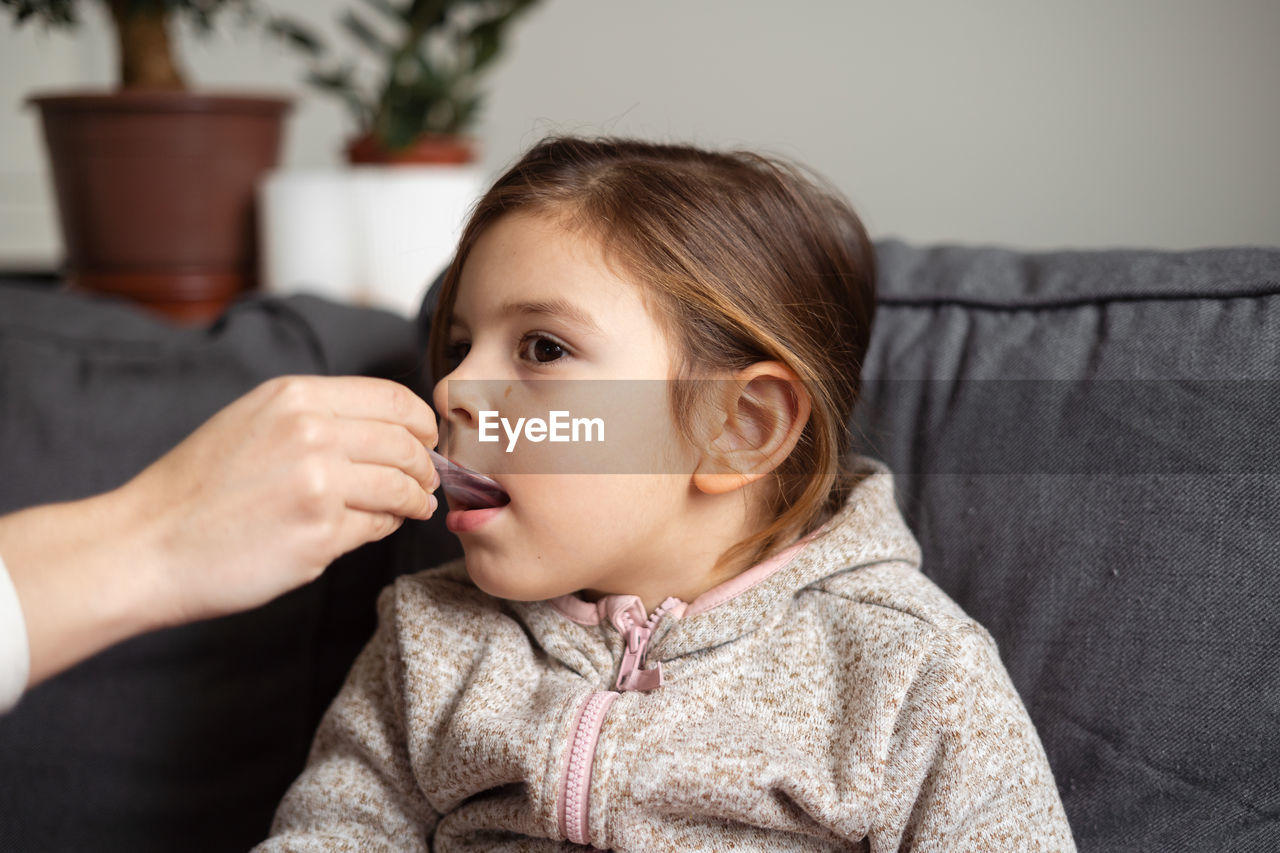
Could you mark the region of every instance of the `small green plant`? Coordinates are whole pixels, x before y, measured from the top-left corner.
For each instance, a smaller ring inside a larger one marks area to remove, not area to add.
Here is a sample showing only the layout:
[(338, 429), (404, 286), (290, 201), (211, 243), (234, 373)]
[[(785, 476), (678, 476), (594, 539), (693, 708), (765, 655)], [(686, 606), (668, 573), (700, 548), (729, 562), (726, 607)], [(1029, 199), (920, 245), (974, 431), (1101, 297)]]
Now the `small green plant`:
[[(423, 135), (459, 135), (473, 126), (483, 97), (478, 83), (500, 53), (508, 25), (538, 0), (364, 0), (365, 7), (346, 11), (339, 20), (343, 29), (367, 56), (341, 58), (312, 27), (294, 18), (277, 15), (255, 0), (97, 0), (110, 12), (119, 52), (119, 85), (125, 89), (186, 89), (186, 80), (170, 39), (170, 24), (181, 15), (203, 33), (212, 29), (216, 15), (228, 9), (236, 10), (240, 24), (259, 26), (303, 53), (308, 63), (307, 82), (345, 102), (361, 133), (368, 133), (384, 150), (393, 151), (409, 145)], [(50, 28), (72, 29), (80, 24), (80, 0), (0, 0), (0, 4), (12, 13), (16, 27), (37, 19)]]
[(339, 59), (312, 29), (296, 21), (274, 17), (269, 23), (270, 29), (307, 53), (310, 63), (308, 82), (343, 100), (361, 131), (370, 134), (383, 149), (393, 151), (407, 146), (423, 135), (458, 135), (473, 125), (483, 98), (478, 82), (499, 54), (508, 25), (537, 0), (364, 0), (366, 8), (345, 11), (340, 20), (342, 27), (360, 48), (373, 56), (376, 71), (370, 76), (370, 63), (351, 58)]

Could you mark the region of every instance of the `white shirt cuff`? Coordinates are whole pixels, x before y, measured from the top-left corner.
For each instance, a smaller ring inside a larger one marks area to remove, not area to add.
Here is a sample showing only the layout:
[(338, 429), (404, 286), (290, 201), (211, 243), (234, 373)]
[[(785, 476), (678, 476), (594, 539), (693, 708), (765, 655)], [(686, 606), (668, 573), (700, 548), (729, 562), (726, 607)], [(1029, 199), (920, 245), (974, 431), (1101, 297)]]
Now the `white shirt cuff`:
[(30, 652), (25, 621), (17, 593), (1, 556), (0, 558), (0, 715), (15, 707), (25, 690), (30, 666)]

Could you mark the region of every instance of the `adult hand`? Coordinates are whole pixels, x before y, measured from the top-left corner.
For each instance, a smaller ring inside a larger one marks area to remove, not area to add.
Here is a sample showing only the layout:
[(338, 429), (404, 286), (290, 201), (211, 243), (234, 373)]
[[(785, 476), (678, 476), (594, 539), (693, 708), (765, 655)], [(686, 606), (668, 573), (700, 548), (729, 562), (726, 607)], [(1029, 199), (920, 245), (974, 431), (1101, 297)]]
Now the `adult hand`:
[(252, 608), (316, 578), (334, 558), (360, 545), (391, 533), (406, 518), (427, 518), (435, 511), (437, 476), (425, 450), (437, 441), (434, 413), (424, 401), (396, 382), (361, 377), (287, 377), (270, 380), (218, 413), (178, 446), (116, 491), (86, 500), (31, 509), (0, 518), (0, 553), (8, 567), (25, 614), (31, 655), (30, 685), (110, 645), (136, 633)]

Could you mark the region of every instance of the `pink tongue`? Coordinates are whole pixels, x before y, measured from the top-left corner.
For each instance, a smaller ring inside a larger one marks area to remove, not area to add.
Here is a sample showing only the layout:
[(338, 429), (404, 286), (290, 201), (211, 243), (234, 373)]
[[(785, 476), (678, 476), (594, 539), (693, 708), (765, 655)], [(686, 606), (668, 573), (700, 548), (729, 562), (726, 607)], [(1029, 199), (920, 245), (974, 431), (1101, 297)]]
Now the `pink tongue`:
[(493, 479), (473, 471), (449, 460), (430, 448), (429, 451), (432, 461), (438, 472), (447, 498), (452, 502), (470, 508), (496, 507), (509, 503), (510, 499), (505, 489)]

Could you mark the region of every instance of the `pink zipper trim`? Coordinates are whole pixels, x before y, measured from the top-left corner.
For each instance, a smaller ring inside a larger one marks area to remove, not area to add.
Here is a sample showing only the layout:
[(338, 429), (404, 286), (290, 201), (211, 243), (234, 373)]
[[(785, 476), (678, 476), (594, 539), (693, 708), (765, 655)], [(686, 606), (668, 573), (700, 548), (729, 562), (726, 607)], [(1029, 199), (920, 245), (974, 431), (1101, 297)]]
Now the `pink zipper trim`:
[(669, 597), (646, 619), (642, 601), (636, 596), (607, 596), (599, 602), (589, 603), (573, 595), (561, 596), (549, 602), (565, 616), (583, 626), (592, 626), (608, 619), (624, 638), (623, 655), (615, 685), (616, 691), (599, 691), (591, 694), (583, 703), (577, 714), (561, 784), (561, 798), (558, 809), (559, 831), (570, 843), (588, 844), (590, 791), (595, 751), (606, 714), (615, 700), (625, 691), (645, 691), (660, 688), (663, 682), (661, 662), (648, 669), (642, 667), (653, 632), (664, 617), (682, 618), (705, 612), (743, 593), (766, 579), (788, 564), (811, 538), (811, 534), (773, 557), (751, 568), (737, 577), (706, 592), (689, 605), (674, 597)]
[(615, 688), (624, 692), (629, 690), (648, 691), (662, 687), (662, 672), (661, 661), (648, 669), (642, 668), (650, 639), (659, 622), (674, 609), (684, 606), (682, 601), (670, 596), (641, 625), (637, 619), (637, 613), (643, 615), (642, 605), (615, 612), (612, 617), (612, 622), (624, 639), (625, 644)]
[(687, 619), (715, 608), (740, 595), (769, 578), (790, 563), (791, 561), (816, 534), (816, 531), (807, 535), (770, 558), (750, 568), (731, 579), (703, 593), (687, 606), (682, 617)]
[[(595, 751), (607, 712), (621, 694), (614, 691), (599, 691), (590, 695), (577, 713), (561, 785), (562, 797), (559, 809), (560, 832), (573, 844), (587, 844), (590, 794)], [(682, 602), (673, 596), (667, 599), (645, 619), (643, 606), (637, 597), (613, 598), (615, 607), (608, 618), (624, 639), (623, 657), (615, 687), (620, 691), (655, 689), (662, 686), (662, 672), (660, 662), (650, 669), (641, 669), (652, 633), (664, 617), (684, 607)]]
[[(686, 604), (678, 599), (670, 598), (658, 609), (668, 608), (665, 613), (679, 619), (686, 619), (708, 611), (729, 601), (763, 582), (788, 565), (820, 531), (814, 531), (770, 558), (701, 594), (692, 603)], [(583, 626), (591, 627), (609, 619), (620, 610), (635, 607), (643, 608), (639, 598), (633, 595), (608, 595), (596, 602), (587, 602), (575, 594), (571, 593), (548, 600), (550, 605), (568, 619)], [(667, 608), (670, 601), (675, 601), (677, 605)]]
[(595, 750), (607, 711), (620, 694), (610, 691), (594, 692), (584, 703), (578, 715), (562, 782), (563, 797), (559, 814), (561, 834), (574, 844), (587, 844), (590, 786)]

